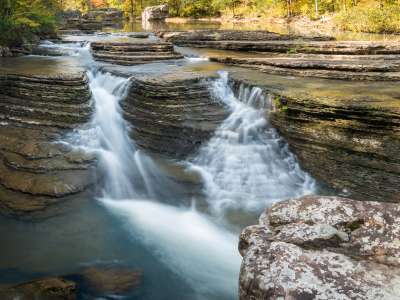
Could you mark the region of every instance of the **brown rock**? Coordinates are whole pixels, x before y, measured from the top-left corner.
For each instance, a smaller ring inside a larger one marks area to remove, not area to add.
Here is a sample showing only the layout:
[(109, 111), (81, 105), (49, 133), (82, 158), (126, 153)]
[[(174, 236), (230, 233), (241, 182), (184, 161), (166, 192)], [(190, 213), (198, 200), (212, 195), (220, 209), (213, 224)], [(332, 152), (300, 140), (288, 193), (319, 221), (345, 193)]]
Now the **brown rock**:
[(22, 300), (31, 300), (35, 299), (46, 300), (76, 300), (76, 287), (75, 283), (66, 280), (61, 278), (47, 278), (45, 279), (41, 279), (0, 288), (0, 299), (5, 300), (13, 300), (17, 299)]
[(80, 272), (89, 288), (99, 293), (107, 293), (118, 294), (125, 293), (139, 286), (141, 282), (142, 278), (142, 271), (127, 269), (120, 268), (116, 267), (89, 267)]

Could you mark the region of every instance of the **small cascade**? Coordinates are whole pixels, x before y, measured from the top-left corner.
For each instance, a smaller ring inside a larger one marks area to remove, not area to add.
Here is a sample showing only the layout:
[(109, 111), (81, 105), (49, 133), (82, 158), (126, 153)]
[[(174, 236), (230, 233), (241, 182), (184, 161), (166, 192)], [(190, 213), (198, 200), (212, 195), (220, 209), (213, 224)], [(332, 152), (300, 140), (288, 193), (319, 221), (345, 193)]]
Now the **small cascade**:
[(78, 50), (84, 64), (88, 69), (87, 74), (95, 105), (95, 113), (92, 121), (87, 128), (76, 131), (69, 139), (70, 143), (97, 153), (100, 161), (100, 168), (104, 176), (100, 202), (122, 222), (128, 232), (158, 256), (161, 262), (167, 266), (193, 288), (195, 294), (192, 299), (231, 299), (237, 296), (237, 279), (240, 266), (240, 257), (236, 249), (238, 240), (236, 235), (217, 225), (211, 218), (200, 213), (190, 207), (178, 207), (160, 203), (160, 201), (166, 202), (179, 192), (178, 186), (159, 169), (151, 157), (137, 148), (129, 136), (129, 125), (123, 118), (119, 102), (124, 99), (129, 88), (130, 80), (99, 71), (90, 55), (89, 47), (87, 46)]
[(243, 209), (249, 211), (255, 211), (263, 209), (268, 204), (291, 197), (300, 196), (314, 192), (315, 182), (308, 174), (302, 171), (294, 156), (274, 128), (271, 127), (268, 121), (268, 112), (272, 107), (271, 99), (258, 87), (246, 87), (241, 84), (237, 98), (228, 83), (228, 76), (227, 72), (222, 72), (219, 79), (214, 82), (211, 88), (216, 99), (226, 105), (231, 112), (228, 118), (223, 122), (207, 145), (201, 148), (198, 155), (191, 164), (191, 169), (198, 171), (204, 180), (206, 196), (210, 206), (215, 214), (220, 215), (229, 209)]

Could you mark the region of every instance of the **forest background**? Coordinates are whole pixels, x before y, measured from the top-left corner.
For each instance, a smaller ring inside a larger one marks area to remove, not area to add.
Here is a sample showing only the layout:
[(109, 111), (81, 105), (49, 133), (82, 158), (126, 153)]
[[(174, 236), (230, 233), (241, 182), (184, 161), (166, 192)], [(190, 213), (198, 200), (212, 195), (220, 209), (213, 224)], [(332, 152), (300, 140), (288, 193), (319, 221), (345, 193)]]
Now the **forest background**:
[(4, 46), (17, 45), (31, 40), (39, 36), (54, 34), (63, 11), (72, 10), (78, 10), (84, 13), (92, 9), (112, 7), (122, 9), (126, 17), (131, 20), (140, 17), (141, 13), (145, 7), (160, 4), (169, 4), (170, 16), (191, 18), (217, 17), (227, 20), (252, 20), (256, 19), (267, 22), (272, 18), (278, 18), (289, 21), (295, 18), (306, 18), (311, 21), (328, 17), (339, 29), (359, 32), (382, 33), (400, 33), (400, 0), (0, 0), (0, 45)]

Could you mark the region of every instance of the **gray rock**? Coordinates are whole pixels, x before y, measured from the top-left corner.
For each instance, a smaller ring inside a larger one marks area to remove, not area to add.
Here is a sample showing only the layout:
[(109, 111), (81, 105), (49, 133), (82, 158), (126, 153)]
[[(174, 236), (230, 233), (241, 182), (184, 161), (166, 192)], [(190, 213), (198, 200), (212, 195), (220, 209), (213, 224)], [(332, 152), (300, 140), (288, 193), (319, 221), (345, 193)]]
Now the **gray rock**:
[(248, 227), (243, 231), (240, 238), (239, 249), (243, 259), (240, 275), (240, 299), (291, 299), (398, 299), (400, 295), (398, 285), (400, 281), (400, 243), (400, 208), (394, 203), (362, 202), (336, 197), (307, 196), (299, 199), (292, 199), (275, 204), (260, 217), (260, 224)]
[(162, 20), (168, 17), (169, 13), (169, 10), (168, 5), (164, 4), (162, 5), (147, 7), (145, 8), (142, 14), (142, 21), (146, 22), (149, 21), (158, 20)]

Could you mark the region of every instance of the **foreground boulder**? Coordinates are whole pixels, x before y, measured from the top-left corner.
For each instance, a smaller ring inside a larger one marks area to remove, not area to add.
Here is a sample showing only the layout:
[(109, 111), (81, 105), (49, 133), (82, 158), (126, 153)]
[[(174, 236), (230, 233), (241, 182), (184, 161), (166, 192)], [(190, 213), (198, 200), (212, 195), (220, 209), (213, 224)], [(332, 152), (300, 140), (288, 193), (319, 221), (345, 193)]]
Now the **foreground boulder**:
[(70, 281), (60, 278), (55, 278), (49, 278), (37, 280), (5, 287), (0, 287), (0, 299), (5, 300), (31, 300), (35, 299), (46, 300), (76, 300), (76, 284)]
[(134, 65), (177, 59), (183, 58), (182, 55), (175, 52), (172, 43), (137, 42), (126, 43), (118, 42), (97, 42), (95, 43), (91, 43), (91, 48), (93, 55), (96, 60), (121, 65)]
[(226, 118), (227, 112), (217, 101), (213, 100), (207, 80), (211, 75), (186, 72), (179, 72), (174, 74), (159, 75), (155, 77), (150, 76), (131, 79), (131, 85), (129, 93), (121, 104), (125, 118), (133, 125), (132, 136), (136, 145), (151, 152), (159, 153), (174, 157), (185, 157), (193, 153), (202, 143), (210, 138), (219, 124)]
[[(0, 79), (0, 212), (9, 215), (20, 217), (32, 217), (38, 215), (46, 215), (49, 208), (74, 198), (79, 194), (86, 193), (94, 183), (95, 160), (94, 156), (75, 149), (63, 143), (58, 143), (69, 131), (84, 124), (89, 120), (93, 110), (93, 105), (85, 73), (48, 75), (12, 74), (2, 73)], [(53, 213), (59, 213), (56, 209)]]
[(240, 237), (239, 249), (243, 259), (240, 275), (240, 299), (288, 299), (292, 300), (315, 299), (398, 299), (400, 295), (398, 284), (400, 277), (400, 209), (398, 204), (373, 202), (361, 202), (349, 199), (335, 197), (308, 196), (298, 199), (291, 199), (274, 205), (261, 216), (259, 224), (245, 228)]

